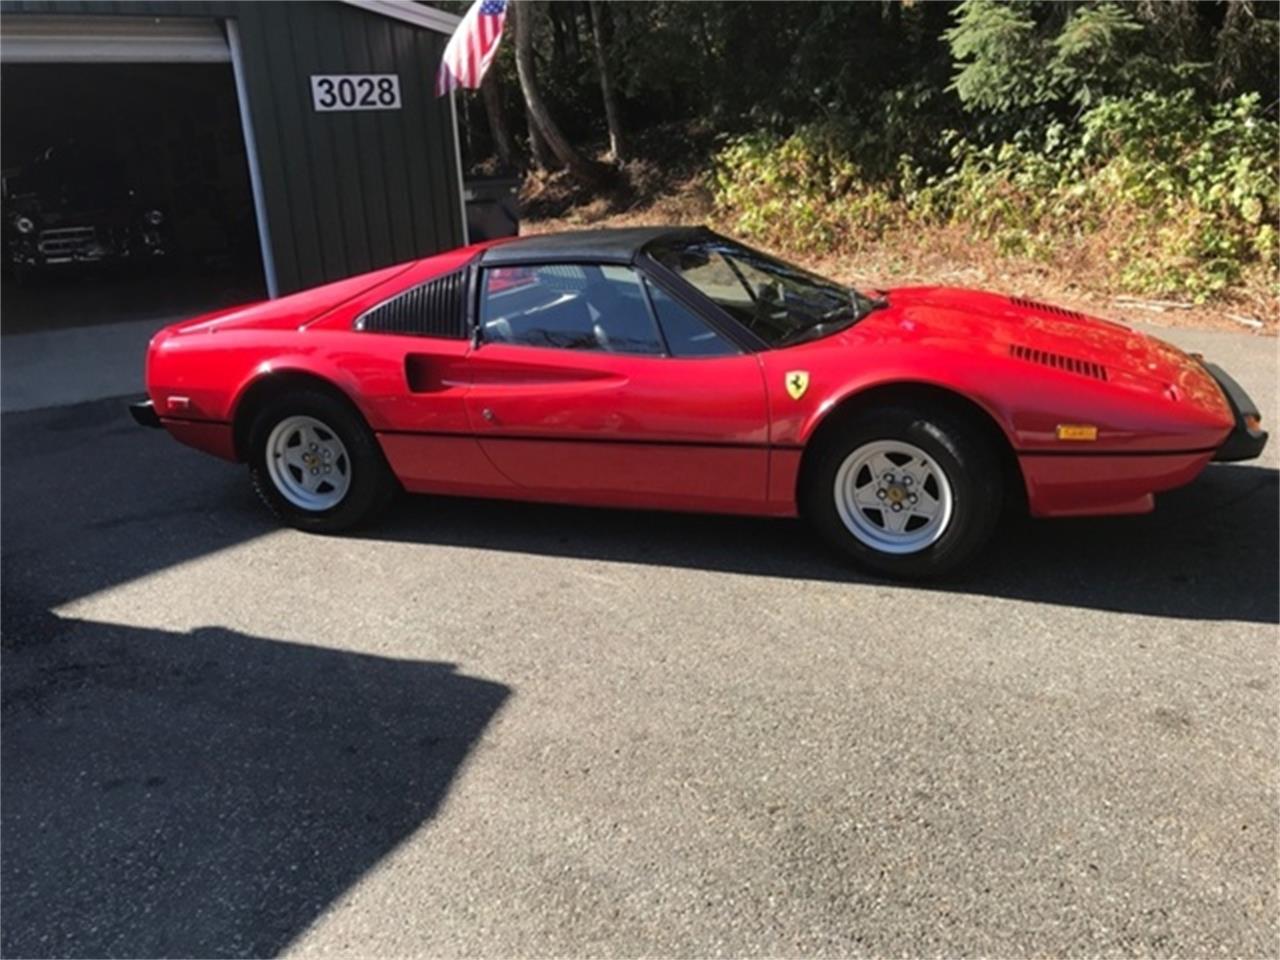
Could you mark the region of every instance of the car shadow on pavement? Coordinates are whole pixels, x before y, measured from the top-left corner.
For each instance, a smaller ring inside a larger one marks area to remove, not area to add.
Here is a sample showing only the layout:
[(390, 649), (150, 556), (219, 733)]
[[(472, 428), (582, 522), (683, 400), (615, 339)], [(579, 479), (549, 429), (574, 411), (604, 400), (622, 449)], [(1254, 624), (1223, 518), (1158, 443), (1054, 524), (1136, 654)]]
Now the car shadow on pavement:
[(450, 664), (394, 660), (253, 637), (218, 628), (175, 633), (46, 616), (40, 631), (25, 633), (20, 648), (6, 651), (3, 679), (3, 861), (4, 921), (0, 947), (5, 956), (270, 956), (278, 954), (364, 873), (432, 817), (469, 752), (511, 691), (501, 684), (458, 674)]
[(460, 674), (451, 664), (382, 658), (210, 628), (181, 633), (73, 619), (53, 612), (66, 603), (280, 532), (248, 488), (242, 467), (214, 460), (133, 424), (120, 400), (3, 416), (1, 630), (4, 646), (0, 698), (0, 817), (3, 956), (265, 956), (277, 954), (381, 859), (434, 814), (467, 756), (511, 691), (503, 684)]
[[(1276, 585), (1280, 577), (1280, 488), (1276, 469), (1216, 463), (1191, 486), (1158, 497), (1156, 512), (1144, 516), (1040, 521), (1013, 518), (1005, 523), (980, 562), (960, 577), (929, 584), (927, 590), (976, 594), (1128, 613), (1195, 619), (1275, 623), (1280, 617)], [(711, 570), (770, 577), (856, 582), (875, 581), (821, 545), (805, 525), (797, 521), (657, 513), (444, 498), (405, 497), (391, 515), (361, 535), (371, 538)]]

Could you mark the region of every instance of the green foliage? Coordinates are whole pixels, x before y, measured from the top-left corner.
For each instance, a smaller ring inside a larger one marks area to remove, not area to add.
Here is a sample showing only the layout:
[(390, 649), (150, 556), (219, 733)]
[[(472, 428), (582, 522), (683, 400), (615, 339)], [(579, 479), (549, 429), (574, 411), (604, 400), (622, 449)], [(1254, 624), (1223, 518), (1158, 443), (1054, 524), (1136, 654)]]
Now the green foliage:
[(957, 68), (951, 87), (967, 108), (1002, 113), (1047, 102), (1054, 96), (1049, 85), (1048, 59), (1028, 1), (964, 0), (957, 9), (955, 26), (945, 33)]
[(1140, 233), (1131, 234), (1114, 252), (1125, 282), (1140, 289), (1181, 290), (1201, 299), (1238, 281), (1245, 266), (1257, 261), (1276, 271), (1276, 224), (1280, 217), (1277, 152), (1280, 126), (1261, 117), (1259, 98), (1254, 93), (1204, 109), (1189, 90), (1171, 97), (1148, 94), (1133, 99), (1107, 101), (1082, 118), (1082, 149), (1095, 170), (1091, 181), (1098, 184), (1099, 200), (1117, 196), (1138, 212), (1137, 226), (1160, 237), (1152, 257)]
[(953, 133), (947, 137), (951, 161), (944, 173), (932, 176), (906, 156), (892, 175), (868, 181), (849, 149), (850, 133), (830, 126), (808, 126), (787, 137), (755, 135), (734, 140), (716, 158), (712, 188), (719, 211), (747, 236), (809, 254), (854, 249), (892, 229), (912, 224), (956, 226), (1003, 254), (1066, 262), (1083, 255), (1098, 258), (1115, 287), (1134, 292), (1206, 299), (1239, 282), (1247, 270), (1263, 270), (1275, 281), (1280, 198), (1277, 194), (1279, 125), (1262, 117), (1258, 96), (1248, 95), (1206, 109), (1191, 91), (1103, 100), (1082, 115), (1077, 125), (1058, 122), (1000, 143), (980, 144)]
[(1107, 96), (1122, 96), (1142, 90), (1174, 90), (1185, 84), (1189, 75), (1203, 72), (1207, 65), (1163, 55), (1156, 26), (1139, 21), (1139, 6), (1102, 2), (1069, 7), (1018, 0), (1012, 3), (995, 0), (965, 0), (956, 9), (954, 26), (945, 33), (956, 68), (951, 88), (968, 110), (1017, 115), (1020, 120), (1036, 119), (1047, 111), (1062, 114), (1069, 108), (1086, 109)]
[(1140, 54), (1139, 44), (1144, 30), (1130, 10), (1113, 3), (1102, 3), (1095, 6), (1080, 7), (1071, 16), (1059, 34), (1051, 41), (1052, 55), (1049, 68), (1055, 87), (1075, 104), (1087, 108), (1109, 93), (1123, 91), (1131, 87), (1149, 65)]
[(733, 215), (738, 232), (789, 248), (821, 253), (839, 249), (857, 249), (860, 245), (879, 238), (894, 219), (897, 207), (885, 189), (867, 183), (849, 151), (849, 132), (832, 126), (811, 126), (784, 138), (771, 134), (752, 134), (737, 139), (718, 154), (712, 174), (712, 190), (720, 209)]

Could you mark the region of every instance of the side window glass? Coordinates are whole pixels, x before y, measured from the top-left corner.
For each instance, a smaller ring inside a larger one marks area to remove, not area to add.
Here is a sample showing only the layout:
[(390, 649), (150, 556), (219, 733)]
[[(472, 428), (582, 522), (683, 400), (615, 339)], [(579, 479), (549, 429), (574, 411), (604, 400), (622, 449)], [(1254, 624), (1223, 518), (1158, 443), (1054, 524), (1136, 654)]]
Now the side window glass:
[(679, 357), (703, 357), (733, 355), (740, 352), (737, 347), (711, 328), (699, 317), (655, 285), (646, 281), (655, 311), (672, 356)]
[(481, 313), (482, 333), (487, 342), (658, 356), (664, 350), (646, 305), (640, 279), (630, 267), (588, 264), (563, 264), (495, 268), (486, 271)]

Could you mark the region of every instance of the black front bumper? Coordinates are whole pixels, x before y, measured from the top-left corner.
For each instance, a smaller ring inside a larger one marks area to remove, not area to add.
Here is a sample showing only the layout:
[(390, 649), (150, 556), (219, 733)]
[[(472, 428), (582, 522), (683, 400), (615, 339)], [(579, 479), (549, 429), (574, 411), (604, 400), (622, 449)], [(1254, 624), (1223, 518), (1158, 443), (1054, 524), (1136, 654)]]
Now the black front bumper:
[(129, 404), (129, 411), (135, 422), (142, 426), (153, 428), (161, 428), (162, 424), (151, 400), (137, 401)]
[(1219, 462), (1237, 462), (1256, 458), (1262, 453), (1268, 438), (1268, 433), (1259, 427), (1260, 413), (1255, 403), (1238, 383), (1218, 365), (1202, 361), (1203, 365), (1219, 385), (1231, 408), (1236, 425), (1225, 441), (1219, 448), (1213, 459)]

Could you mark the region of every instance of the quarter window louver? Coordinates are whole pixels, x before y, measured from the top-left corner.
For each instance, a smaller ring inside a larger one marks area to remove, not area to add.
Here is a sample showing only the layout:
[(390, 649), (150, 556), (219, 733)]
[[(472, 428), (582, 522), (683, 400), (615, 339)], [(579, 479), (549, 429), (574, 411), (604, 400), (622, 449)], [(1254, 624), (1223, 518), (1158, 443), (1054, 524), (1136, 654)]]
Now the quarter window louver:
[(1050, 352), (1015, 344), (1010, 346), (1010, 354), (1018, 359), (1059, 369), (1072, 373), (1105, 381), (1109, 378), (1106, 368), (1100, 364)]
[(467, 270), (460, 270), (412, 288), (366, 311), (356, 322), (357, 329), (370, 332), (416, 335), (456, 339), (463, 339), (467, 336), (465, 300), (467, 287)]

